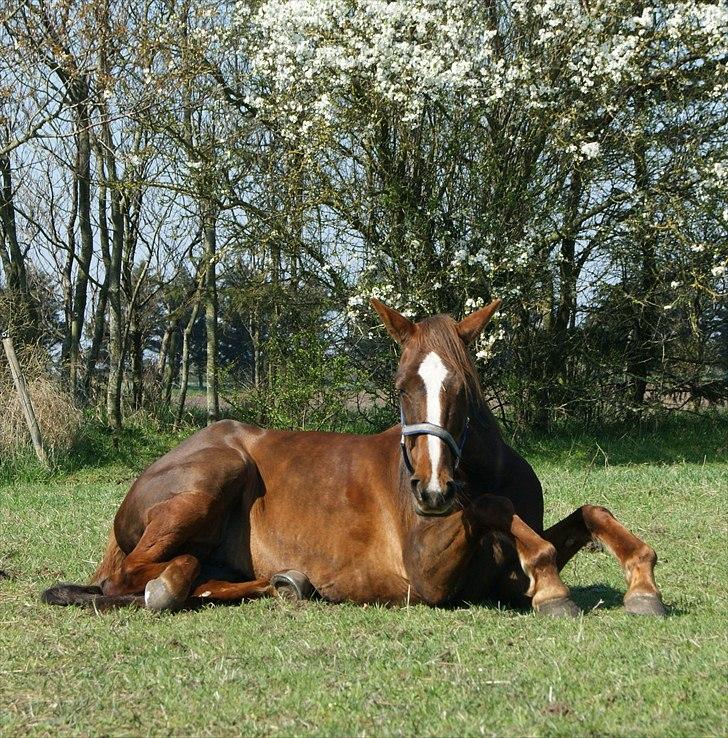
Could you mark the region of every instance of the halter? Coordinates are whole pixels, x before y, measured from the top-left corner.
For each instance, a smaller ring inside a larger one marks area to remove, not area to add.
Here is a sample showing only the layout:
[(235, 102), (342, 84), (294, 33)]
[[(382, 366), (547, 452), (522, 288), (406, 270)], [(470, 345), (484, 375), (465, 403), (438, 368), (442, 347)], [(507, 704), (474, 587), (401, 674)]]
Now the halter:
[(414, 468), (410, 459), (406, 445), (405, 438), (409, 436), (431, 435), (439, 438), (446, 444), (453, 454), (455, 458), (454, 469), (457, 469), (462, 455), (462, 451), (467, 437), (470, 420), (470, 418), (466, 416), (465, 425), (459, 443), (454, 438), (450, 432), (443, 427), (438, 425), (426, 422), (409, 425), (406, 424), (402, 406), (400, 404), (401, 432), (400, 445), (404, 462), (410, 474), (414, 474)]

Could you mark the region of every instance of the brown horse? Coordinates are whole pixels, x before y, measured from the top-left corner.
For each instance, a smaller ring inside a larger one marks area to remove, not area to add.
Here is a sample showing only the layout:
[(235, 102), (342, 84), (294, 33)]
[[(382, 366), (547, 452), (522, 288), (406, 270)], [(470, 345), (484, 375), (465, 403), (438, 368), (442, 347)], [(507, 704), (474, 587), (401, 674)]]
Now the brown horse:
[(579, 612), (558, 572), (586, 543), (597, 539), (618, 559), (627, 579), (626, 610), (636, 614), (664, 615), (665, 611), (653, 575), (655, 551), (628, 531), (603, 507), (585, 505), (548, 530), (543, 530), (543, 498), (540, 484), (529, 464), (504, 442), (480, 392), (478, 378), (467, 350), (500, 304), (498, 300), (458, 322), (447, 316), (435, 316), (415, 324), (375, 299), (371, 303), (402, 350), (396, 378), (403, 423), (375, 436), (267, 430), (226, 419), (198, 432), (150, 466), (135, 482), (117, 512), (106, 553), (91, 586), (57, 585), (44, 593), (44, 601), (55, 604), (92, 604), (101, 607), (135, 603), (156, 610), (174, 609), (205, 601), (240, 601), (287, 590), (305, 596), (308, 581), (326, 600), (389, 603), (422, 602), (434, 605), (497, 600), (532, 606), (539, 613), (570, 616)]

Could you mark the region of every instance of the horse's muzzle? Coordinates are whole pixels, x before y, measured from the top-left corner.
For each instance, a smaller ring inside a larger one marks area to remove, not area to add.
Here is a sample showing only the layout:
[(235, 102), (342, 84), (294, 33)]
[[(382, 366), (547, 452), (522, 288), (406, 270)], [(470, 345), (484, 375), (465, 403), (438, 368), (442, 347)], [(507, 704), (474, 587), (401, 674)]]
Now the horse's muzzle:
[(416, 478), (412, 478), (411, 482), (415, 501), (415, 509), (418, 515), (425, 516), (443, 516), (449, 514), (454, 507), (456, 491), (458, 486), (456, 482), (452, 480), (448, 481), (443, 489), (434, 490), (426, 488), (422, 483), (422, 481)]

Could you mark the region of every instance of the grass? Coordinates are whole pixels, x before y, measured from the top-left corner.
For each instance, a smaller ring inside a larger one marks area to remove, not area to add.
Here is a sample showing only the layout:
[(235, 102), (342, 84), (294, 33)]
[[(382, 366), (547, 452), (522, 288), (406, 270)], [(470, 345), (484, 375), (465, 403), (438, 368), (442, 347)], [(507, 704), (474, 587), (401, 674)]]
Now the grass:
[(0, 483), (0, 602), (0, 734), (207, 735), (294, 735), (699, 736), (727, 735), (728, 642), (725, 545), (728, 522), (728, 432), (723, 418), (625, 434), (616, 430), (593, 437), (585, 433), (526, 439), (520, 444), (544, 482), (550, 523), (585, 501), (606, 505), (659, 552), (658, 580), (672, 612), (665, 621), (635, 619), (620, 608), (624, 584), (616, 563), (605, 552), (582, 553), (565, 569), (564, 577), (587, 614), (575, 621), (551, 621), (530, 614), (487, 607), (451, 610), (338, 606), (312, 602), (297, 606), (272, 600), (170, 615), (128, 610), (97, 616), (85, 610), (52, 608), (38, 604), (38, 591), (55, 580), (85, 581), (99, 558), (112, 517), (134, 475), (173, 437), (126, 438), (114, 450), (103, 436), (92, 441), (93, 450), (45, 479), (28, 473)]

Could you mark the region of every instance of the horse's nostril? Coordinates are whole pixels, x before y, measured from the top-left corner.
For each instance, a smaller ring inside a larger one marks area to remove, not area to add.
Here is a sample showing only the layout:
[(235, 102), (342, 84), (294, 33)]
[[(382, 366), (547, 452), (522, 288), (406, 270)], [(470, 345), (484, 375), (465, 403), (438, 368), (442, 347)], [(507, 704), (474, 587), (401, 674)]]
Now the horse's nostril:
[(446, 483), (446, 489), (444, 495), (445, 499), (448, 500), (452, 498), (458, 490), (458, 485), (455, 481), (451, 480)]
[(412, 491), (417, 500), (421, 500), (421, 490), (420, 479), (416, 478), (417, 477), (412, 477), (410, 481)]

